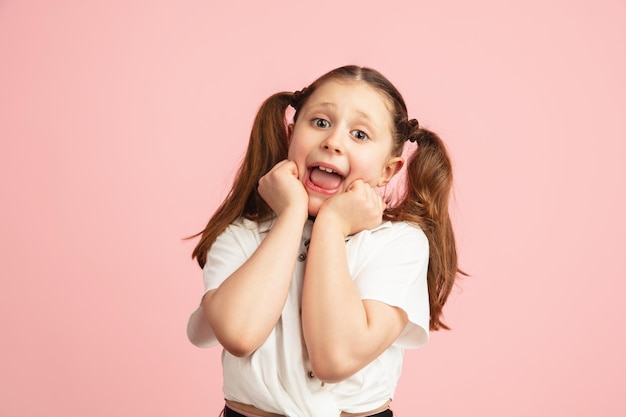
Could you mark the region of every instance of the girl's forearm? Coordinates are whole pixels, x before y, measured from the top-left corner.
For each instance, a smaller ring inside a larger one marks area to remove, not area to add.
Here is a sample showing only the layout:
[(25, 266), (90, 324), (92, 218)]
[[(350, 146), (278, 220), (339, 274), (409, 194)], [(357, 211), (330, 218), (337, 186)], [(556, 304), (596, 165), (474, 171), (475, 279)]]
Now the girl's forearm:
[(314, 225), (310, 246), (303, 288), (302, 317), (304, 336), (312, 365), (318, 377), (329, 381), (346, 377), (360, 369), (362, 353), (358, 352), (360, 341), (366, 337), (368, 329), (367, 315), (358, 291), (351, 279), (348, 267), (344, 238), (341, 228), (334, 226), (330, 220), (318, 218)]
[(284, 213), (276, 219), (275, 223), (252, 256), (214, 291), (205, 297), (203, 308), (208, 321), (219, 341), (227, 351), (237, 356), (245, 356), (250, 354), (262, 344), (275, 326), (280, 316), (288, 294), (304, 224), (301, 217)]
[(389, 347), (402, 331), (407, 322), (407, 317), (404, 311), (375, 300), (362, 300), (359, 292), (350, 275), (348, 264), (344, 237), (339, 226), (319, 217), (315, 223), (311, 240), (303, 288), (302, 311), (302, 321), (305, 340), (314, 373), (321, 379), (328, 382), (338, 382), (350, 376), (364, 367)]

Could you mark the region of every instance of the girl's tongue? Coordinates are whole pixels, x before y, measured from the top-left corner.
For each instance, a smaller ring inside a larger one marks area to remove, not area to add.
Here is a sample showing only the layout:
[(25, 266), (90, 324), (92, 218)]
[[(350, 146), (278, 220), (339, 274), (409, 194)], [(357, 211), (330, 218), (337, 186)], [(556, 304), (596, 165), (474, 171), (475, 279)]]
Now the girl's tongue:
[(343, 177), (335, 173), (330, 173), (322, 170), (316, 167), (311, 170), (310, 179), (311, 182), (318, 187), (329, 190), (332, 190), (338, 188), (342, 181)]

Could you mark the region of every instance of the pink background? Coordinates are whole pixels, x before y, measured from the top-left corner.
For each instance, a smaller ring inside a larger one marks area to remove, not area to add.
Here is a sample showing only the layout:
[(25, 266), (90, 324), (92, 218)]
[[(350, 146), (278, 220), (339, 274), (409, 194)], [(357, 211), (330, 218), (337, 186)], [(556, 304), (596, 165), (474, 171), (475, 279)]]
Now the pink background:
[(462, 267), (473, 276), (462, 281), (450, 299), (446, 317), (454, 331), (434, 333), (427, 348), (406, 353), (405, 371), (393, 404), (398, 416), (626, 416), (626, 276), (624, 264), (626, 149), (626, 4), (623, 0), (581, 1), (402, 1), (322, 0), (311, 4), (295, 1), (238, 2), (139, 0), (0, 1), (0, 268), (0, 416), (217, 416), (222, 403), (219, 349), (199, 350), (186, 341), (185, 325), (202, 292), (201, 272), (189, 257), (195, 242), (181, 239), (200, 230), (224, 195), (245, 147), (252, 119), (261, 101), (275, 91), (299, 89), (327, 70), (349, 63), (371, 66), (386, 74), (405, 95), (412, 115), (445, 138), (457, 168), (454, 213)]

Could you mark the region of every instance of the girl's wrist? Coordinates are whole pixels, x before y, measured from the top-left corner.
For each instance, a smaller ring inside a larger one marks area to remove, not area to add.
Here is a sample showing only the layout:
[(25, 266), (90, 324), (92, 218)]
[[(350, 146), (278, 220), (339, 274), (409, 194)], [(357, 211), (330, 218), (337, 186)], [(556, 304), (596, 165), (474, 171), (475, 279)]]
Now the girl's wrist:
[(308, 212), (306, 207), (302, 208), (293, 207), (291, 208), (287, 208), (277, 215), (277, 218), (289, 222), (293, 222), (299, 225), (299, 224), (304, 225), (308, 217)]
[(341, 233), (342, 238), (346, 238), (351, 234), (348, 225), (344, 222), (337, 216), (328, 211), (320, 210), (314, 224), (314, 228), (323, 230), (324, 233), (333, 232)]

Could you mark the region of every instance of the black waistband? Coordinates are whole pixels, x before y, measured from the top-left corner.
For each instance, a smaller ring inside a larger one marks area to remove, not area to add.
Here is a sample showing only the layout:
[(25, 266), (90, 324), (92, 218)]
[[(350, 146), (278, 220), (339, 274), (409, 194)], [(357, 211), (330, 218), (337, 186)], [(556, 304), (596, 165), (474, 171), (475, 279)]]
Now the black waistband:
[[(223, 413), (223, 417), (246, 417), (246, 416), (235, 411), (226, 406), (224, 409)], [(378, 413), (370, 415), (363, 417), (393, 417), (393, 412), (389, 408)]]
[(392, 417), (393, 415), (393, 414), (392, 410), (388, 408), (388, 409), (382, 411), (378, 413), (370, 415), (369, 417)]

